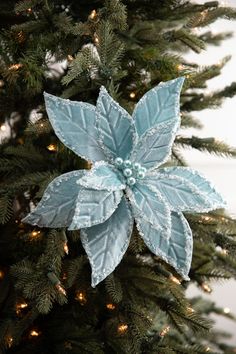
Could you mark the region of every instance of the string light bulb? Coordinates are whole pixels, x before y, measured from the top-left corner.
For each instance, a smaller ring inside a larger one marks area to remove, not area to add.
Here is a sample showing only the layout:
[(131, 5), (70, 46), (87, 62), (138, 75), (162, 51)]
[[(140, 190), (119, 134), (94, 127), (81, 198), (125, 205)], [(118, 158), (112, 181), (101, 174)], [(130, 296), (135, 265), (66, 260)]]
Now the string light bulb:
[(86, 293), (83, 291), (80, 290), (76, 292), (75, 296), (75, 300), (78, 301), (83, 307), (87, 302)]
[(72, 62), (74, 59), (75, 58), (71, 55), (67, 55), (67, 60), (68, 62)]
[(5, 338), (6, 343), (9, 349), (13, 344), (13, 337), (9, 335)]
[(40, 231), (32, 231), (31, 234), (32, 237), (35, 237), (41, 233)]
[(163, 337), (167, 334), (168, 334), (170, 330), (170, 326), (165, 327), (160, 333), (160, 336)]
[(210, 347), (207, 347), (205, 350), (206, 352), (210, 352), (211, 351)]
[(202, 283), (201, 286), (202, 290), (205, 292), (210, 294), (211, 292), (212, 294), (212, 289), (209, 285), (209, 284), (206, 283)]
[(62, 230), (61, 235), (63, 246), (64, 251), (67, 255), (69, 254), (69, 250), (67, 242), (67, 237), (65, 232), (63, 231)]
[(208, 216), (202, 216), (202, 219), (205, 221), (210, 221), (212, 219)]
[(31, 338), (32, 337), (38, 337), (40, 334), (40, 332), (35, 329), (32, 329), (29, 334)]
[(207, 10), (203, 10), (200, 14), (201, 14), (203, 21), (206, 17), (208, 12)]
[(18, 32), (16, 36), (17, 40), (19, 43), (23, 43), (25, 40), (25, 36), (23, 32), (24, 31), (19, 31), (21, 32)]
[(66, 290), (60, 285), (62, 284), (56, 284), (55, 286), (58, 291), (59, 292), (63, 295), (66, 296)]
[(178, 285), (182, 284), (181, 283), (181, 281), (177, 278), (175, 276), (171, 275), (169, 278), (172, 282)]
[(107, 305), (106, 303), (106, 308), (109, 310), (113, 310), (117, 307), (112, 303), (108, 303)]
[(93, 20), (97, 17), (97, 13), (95, 9), (93, 10), (92, 10), (89, 16), (89, 19)]
[(0, 280), (1, 280), (4, 278), (4, 274), (5, 275), (3, 270), (0, 270)]
[(66, 296), (66, 292), (64, 288), (62, 286), (60, 281), (57, 277), (53, 271), (49, 271), (47, 274), (47, 276), (48, 278), (55, 287), (57, 290), (59, 292), (65, 296)]
[(69, 249), (67, 243), (68, 242), (64, 242), (63, 248), (65, 253), (68, 255), (69, 253)]
[(11, 71), (16, 71), (24, 65), (20, 63), (17, 64), (14, 64), (9, 67), (8, 69)]
[(177, 70), (180, 71), (184, 69), (184, 66), (182, 64), (178, 64), (177, 66)]
[(28, 304), (25, 302), (20, 302), (22, 303), (17, 303), (16, 306), (16, 313), (17, 315), (21, 314), (21, 312), (23, 309), (28, 307)]
[(187, 312), (190, 313), (190, 314), (195, 312), (195, 310), (190, 306), (188, 307), (187, 308)]
[(129, 97), (132, 99), (134, 99), (136, 96), (135, 92), (130, 92)]
[(95, 44), (99, 44), (99, 39), (97, 35), (95, 33), (94, 36), (94, 40)]
[(223, 309), (224, 314), (229, 314), (231, 312), (230, 308), (226, 307)]
[(56, 151), (57, 149), (55, 144), (49, 144), (47, 147), (48, 150), (51, 151)]
[(6, 126), (7, 125), (3, 124), (0, 126), (0, 130), (3, 132), (7, 131), (6, 130)]
[(119, 323), (117, 330), (119, 334), (125, 334), (126, 333), (128, 329), (128, 325), (123, 323), (121, 323), (120, 325)]

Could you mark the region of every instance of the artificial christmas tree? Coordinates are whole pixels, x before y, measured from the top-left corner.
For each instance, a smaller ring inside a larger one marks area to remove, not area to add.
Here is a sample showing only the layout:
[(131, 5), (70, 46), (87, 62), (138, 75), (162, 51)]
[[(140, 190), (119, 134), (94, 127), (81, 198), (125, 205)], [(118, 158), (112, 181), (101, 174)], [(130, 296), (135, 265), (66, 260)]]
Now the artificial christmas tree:
[[(0, 241), (0, 307), (1, 314), (0, 339), (2, 352), (17, 353), (203, 353), (235, 353), (235, 348), (227, 344), (227, 336), (214, 330), (213, 323), (206, 318), (211, 313), (232, 317), (229, 313), (202, 299), (186, 299), (185, 292), (190, 283), (194, 283), (207, 293), (212, 292), (208, 281), (234, 277), (236, 273), (235, 246), (234, 238), (236, 222), (221, 209), (207, 213), (211, 208), (203, 205), (211, 202), (211, 198), (201, 199), (202, 213), (193, 213), (194, 207), (184, 214), (193, 232), (193, 259), (188, 281), (161, 253), (149, 252), (150, 244), (143, 242), (141, 229), (145, 229), (146, 219), (134, 225), (128, 248), (118, 264), (91, 286), (91, 270), (88, 259), (81, 242), (85, 237), (78, 223), (69, 231), (63, 221), (74, 213), (69, 197), (66, 212), (60, 202), (45, 214), (49, 220), (51, 211), (58, 222), (50, 225), (36, 222), (33, 227), (21, 221), (28, 213), (34, 214), (49, 183), (60, 175), (86, 169), (92, 171), (92, 182), (88, 178), (79, 183), (105, 183), (107, 188), (108, 178), (101, 182), (98, 168), (78, 156), (57, 138), (61, 134), (49, 123), (50, 109), (45, 107), (43, 91), (49, 92), (48, 98), (70, 106), (73, 101), (87, 102), (87, 108), (96, 105), (100, 88), (104, 85), (109, 102), (119, 102), (123, 115), (130, 114), (138, 107), (141, 97), (159, 83), (185, 77), (181, 95), (180, 114), (182, 128), (201, 126), (190, 112), (218, 106), (225, 97), (232, 97), (236, 91), (235, 83), (210, 95), (203, 94), (208, 80), (219, 75), (228, 58), (213, 66), (200, 68), (197, 64), (185, 61), (183, 57), (188, 49), (199, 52), (209, 44), (217, 45), (230, 34), (214, 35), (208, 31), (196, 36), (194, 29), (205, 27), (219, 18), (236, 19), (236, 12), (213, 1), (200, 5), (185, 1), (142, 1), (138, 0), (74, 1), (27, 0), (16, 3), (12, 1), (0, 5), (1, 30), (0, 55), (1, 64), (0, 93), (1, 131), (10, 131), (0, 147), (1, 198), (0, 203), (1, 234)], [(179, 149), (187, 146), (225, 156), (236, 157), (236, 150), (212, 138), (185, 137), (177, 134), (168, 161), (161, 160), (163, 171), (179, 171), (186, 166)], [(141, 110), (139, 122), (135, 129), (139, 132), (148, 121), (147, 112)], [(90, 146), (81, 133), (76, 141), (79, 150)], [(129, 214), (120, 213), (120, 223), (128, 233), (129, 224), (122, 224)], [(164, 104), (162, 96), (157, 105), (155, 99), (150, 107), (155, 111)], [(87, 228), (89, 237), (95, 238), (100, 229)], [(125, 165), (124, 176), (131, 179), (132, 169)], [(69, 123), (63, 123), (61, 130), (63, 136)], [(223, 207), (223, 203), (218, 199), (215, 208)], [(55, 115), (55, 125), (60, 116), (59, 110)], [(135, 158), (143, 154), (136, 150)], [(146, 169), (143, 173), (140, 178), (145, 180)], [(112, 223), (110, 227), (119, 227), (118, 223)], [(172, 203), (177, 202), (171, 192)], [(206, 192), (205, 182), (200, 186)], [(95, 127), (95, 123), (90, 128), (91, 133)], [(146, 145), (139, 143), (140, 149)]]

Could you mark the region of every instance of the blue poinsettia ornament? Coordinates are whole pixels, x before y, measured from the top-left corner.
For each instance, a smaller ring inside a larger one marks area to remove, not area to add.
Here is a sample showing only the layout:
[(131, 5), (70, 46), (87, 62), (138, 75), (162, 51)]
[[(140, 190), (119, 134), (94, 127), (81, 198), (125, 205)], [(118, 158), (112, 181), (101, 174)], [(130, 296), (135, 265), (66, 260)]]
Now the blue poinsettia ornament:
[(81, 240), (89, 259), (92, 269), (92, 286), (95, 286), (110, 274), (120, 262), (128, 247), (133, 227), (134, 219), (141, 236), (150, 250), (175, 268), (182, 277), (187, 280), (192, 256), (192, 232), (182, 212), (204, 212), (223, 207), (224, 203), (221, 197), (206, 179), (197, 172), (189, 168), (177, 167), (159, 168), (170, 156), (175, 136), (180, 124), (179, 97), (184, 78), (178, 78), (158, 85), (146, 93), (136, 105), (132, 117), (112, 99), (103, 86), (100, 91), (96, 106), (86, 103), (67, 100), (45, 93), (45, 99), (48, 116), (57, 136), (64, 144), (78, 155), (94, 163), (91, 170), (80, 170), (66, 173), (56, 178), (50, 183), (36, 208), (23, 221), (35, 225), (55, 228), (66, 227), (70, 230), (81, 229)]

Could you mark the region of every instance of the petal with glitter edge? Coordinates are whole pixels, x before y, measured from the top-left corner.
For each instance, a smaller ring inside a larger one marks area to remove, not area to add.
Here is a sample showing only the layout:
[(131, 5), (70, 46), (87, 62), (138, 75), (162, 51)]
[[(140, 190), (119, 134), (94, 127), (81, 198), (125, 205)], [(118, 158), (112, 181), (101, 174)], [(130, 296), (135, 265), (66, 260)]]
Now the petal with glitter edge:
[(172, 121), (173, 125), (177, 122), (179, 126), (180, 117), (179, 106), (179, 102), (180, 92), (184, 81), (184, 77), (179, 77), (179, 78), (169, 81), (161, 83), (157, 86), (147, 92), (140, 100), (137, 104), (133, 113), (133, 117), (135, 121), (136, 129), (139, 136), (145, 133), (146, 131), (160, 123)]
[[(184, 167), (169, 167), (169, 168), (158, 169), (159, 176), (156, 181), (155, 185), (165, 197), (174, 210), (202, 212), (206, 212), (220, 208), (224, 208), (226, 204), (222, 197), (208, 180), (198, 172), (190, 168)], [(146, 179), (151, 180), (151, 173)]]
[(192, 257), (192, 249), (193, 247), (192, 234), (191, 230), (187, 221), (184, 217), (182, 213), (171, 212), (171, 235), (169, 239), (164, 236), (160, 230), (156, 230), (151, 224), (142, 219), (136, 223), (141, 236), (148, 247), (154, 254), (158, 256), (169, 264), (173, 266), (178, 273), (186, 280), (189, 280), (188, 274), (190, 269)]
[(126, 192), (131, 204), (135, 220), (139, 220), (141, 219), (145, 220), (158, 229), (161, 229), (168, 239), (169, 235), (170, 229), (170, 210), (164, 199), (159, 192), (152, 186), (147, 186), (137, 183), (131, 190), (127, 189)]
[(71, 101), (67, 99), (60, 98), (44, 92), (47, 114), (56, 134), (63, 144), (73, 151), (78, 155), (87, 160), (91, 160), (93, 162), (107, 159), (106, 158), (98, 142), (98, 135), (96, 125), (96, 117), (95, 106), (88, 103)]
[(73, 219), (78, 194), (81, 188), (76, 182), (80, 178), (85, 174), (85, 170), (79, 170), (66, 173), (56, 178), (50, 183), (46, 189), (42, 198), (34, 210), (23, 219), (22, 221), (33, 225), (37, 225), (41, 227), (47, 227), (51, 228), (66, 227), (70, 225)]
[(99, 142), (108, 158), (112, 161), (117, 157), (120, 157), (124, 159), (128, 157), (133, 146), (136, 136), (134, 122), (132, 118), (127, 111), (122, 108), (118, 103), (113, 100), (104, 87), (101, 87), (99, 96), (97, 102), (97, 123), (99, 138)]
[(77, 199), (76, 204), (75, 211), (72, 222), (68, 229), (73, 230), (90, 227), (94, 225), (99, 224), (104, 222), (111, 216), (118, 206), (120, 202), (123, 195), (123, 191), (115, 191), (99, 190), (82, 188), (79, 193)]
[(133, 150), (130, 157), (131, 161), (135, 162), (139, 162), (142, 166), (148, 169), (154, 169), (158, 167), (162, 164), (166, 162), (170, 156), (172, 147), (178, 127), (178, 123), (170, 121), (156, 125), (155, 127), (148, 130), (141, 136)]
[(133, 226), (133, 219), (130, 208), (125, 198), (123, 198), (117, 209), (107, 221), (102, 224), (81, 230), (81, 240), (89, 259), (92, 269), (92, 286), (94, 287), (109, 275), (117, 266), (120, 262), (127, 249), (129, 244)]
[(126, 187), (124, 178), (120, 172), (113, 167), (115, 166), (110, 165), (103, 161), (95, 163), (91, 170), (79, 180), (78, 179), (78, 183), (82, 186), (86, 188), (90, 188), (100, 190), (108, 190), (112, 191), (125, 189), (125, 187)]

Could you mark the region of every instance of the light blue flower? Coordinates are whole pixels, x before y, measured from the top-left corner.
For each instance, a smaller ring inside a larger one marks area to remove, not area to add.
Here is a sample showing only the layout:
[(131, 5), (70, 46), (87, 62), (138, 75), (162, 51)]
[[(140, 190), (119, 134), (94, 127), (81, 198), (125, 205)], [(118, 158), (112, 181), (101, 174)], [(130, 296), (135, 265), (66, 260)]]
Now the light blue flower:
[(56, 178), (50, 183), (38, 205), (23, 221), (43, 227), (61, 228), (66, 227), (70, 230), (81, 229), (81, 240), (89, 258), (92, 269), (92, 286), (95, 286), (105, 278), (117, 267), (128, 247), (133, 227), (134, 219), (142, 238), (150, 250), (175, 268), (182, 277), (187, 280), (192, 256), (192, 232), (182, 212), (205, 212), (225, 206), (221, 197), (206, 179), (197, 172), (189, 168), (178, 167), (158, 168), (168, 160), (177, 130), (180, 124), (179, 97), (184, 78), (178, 78), (159, 85), (146, 93), (137, 104), (132, 117), (112, 99), (104, 87), (101, 88), (96, 107), (87, 103), (67, 100), (45, 93), (45, 99), (48, 116), (57, 136), (64, 144), (78, 155), (93, 163), (92, 169), (69, 172)]

